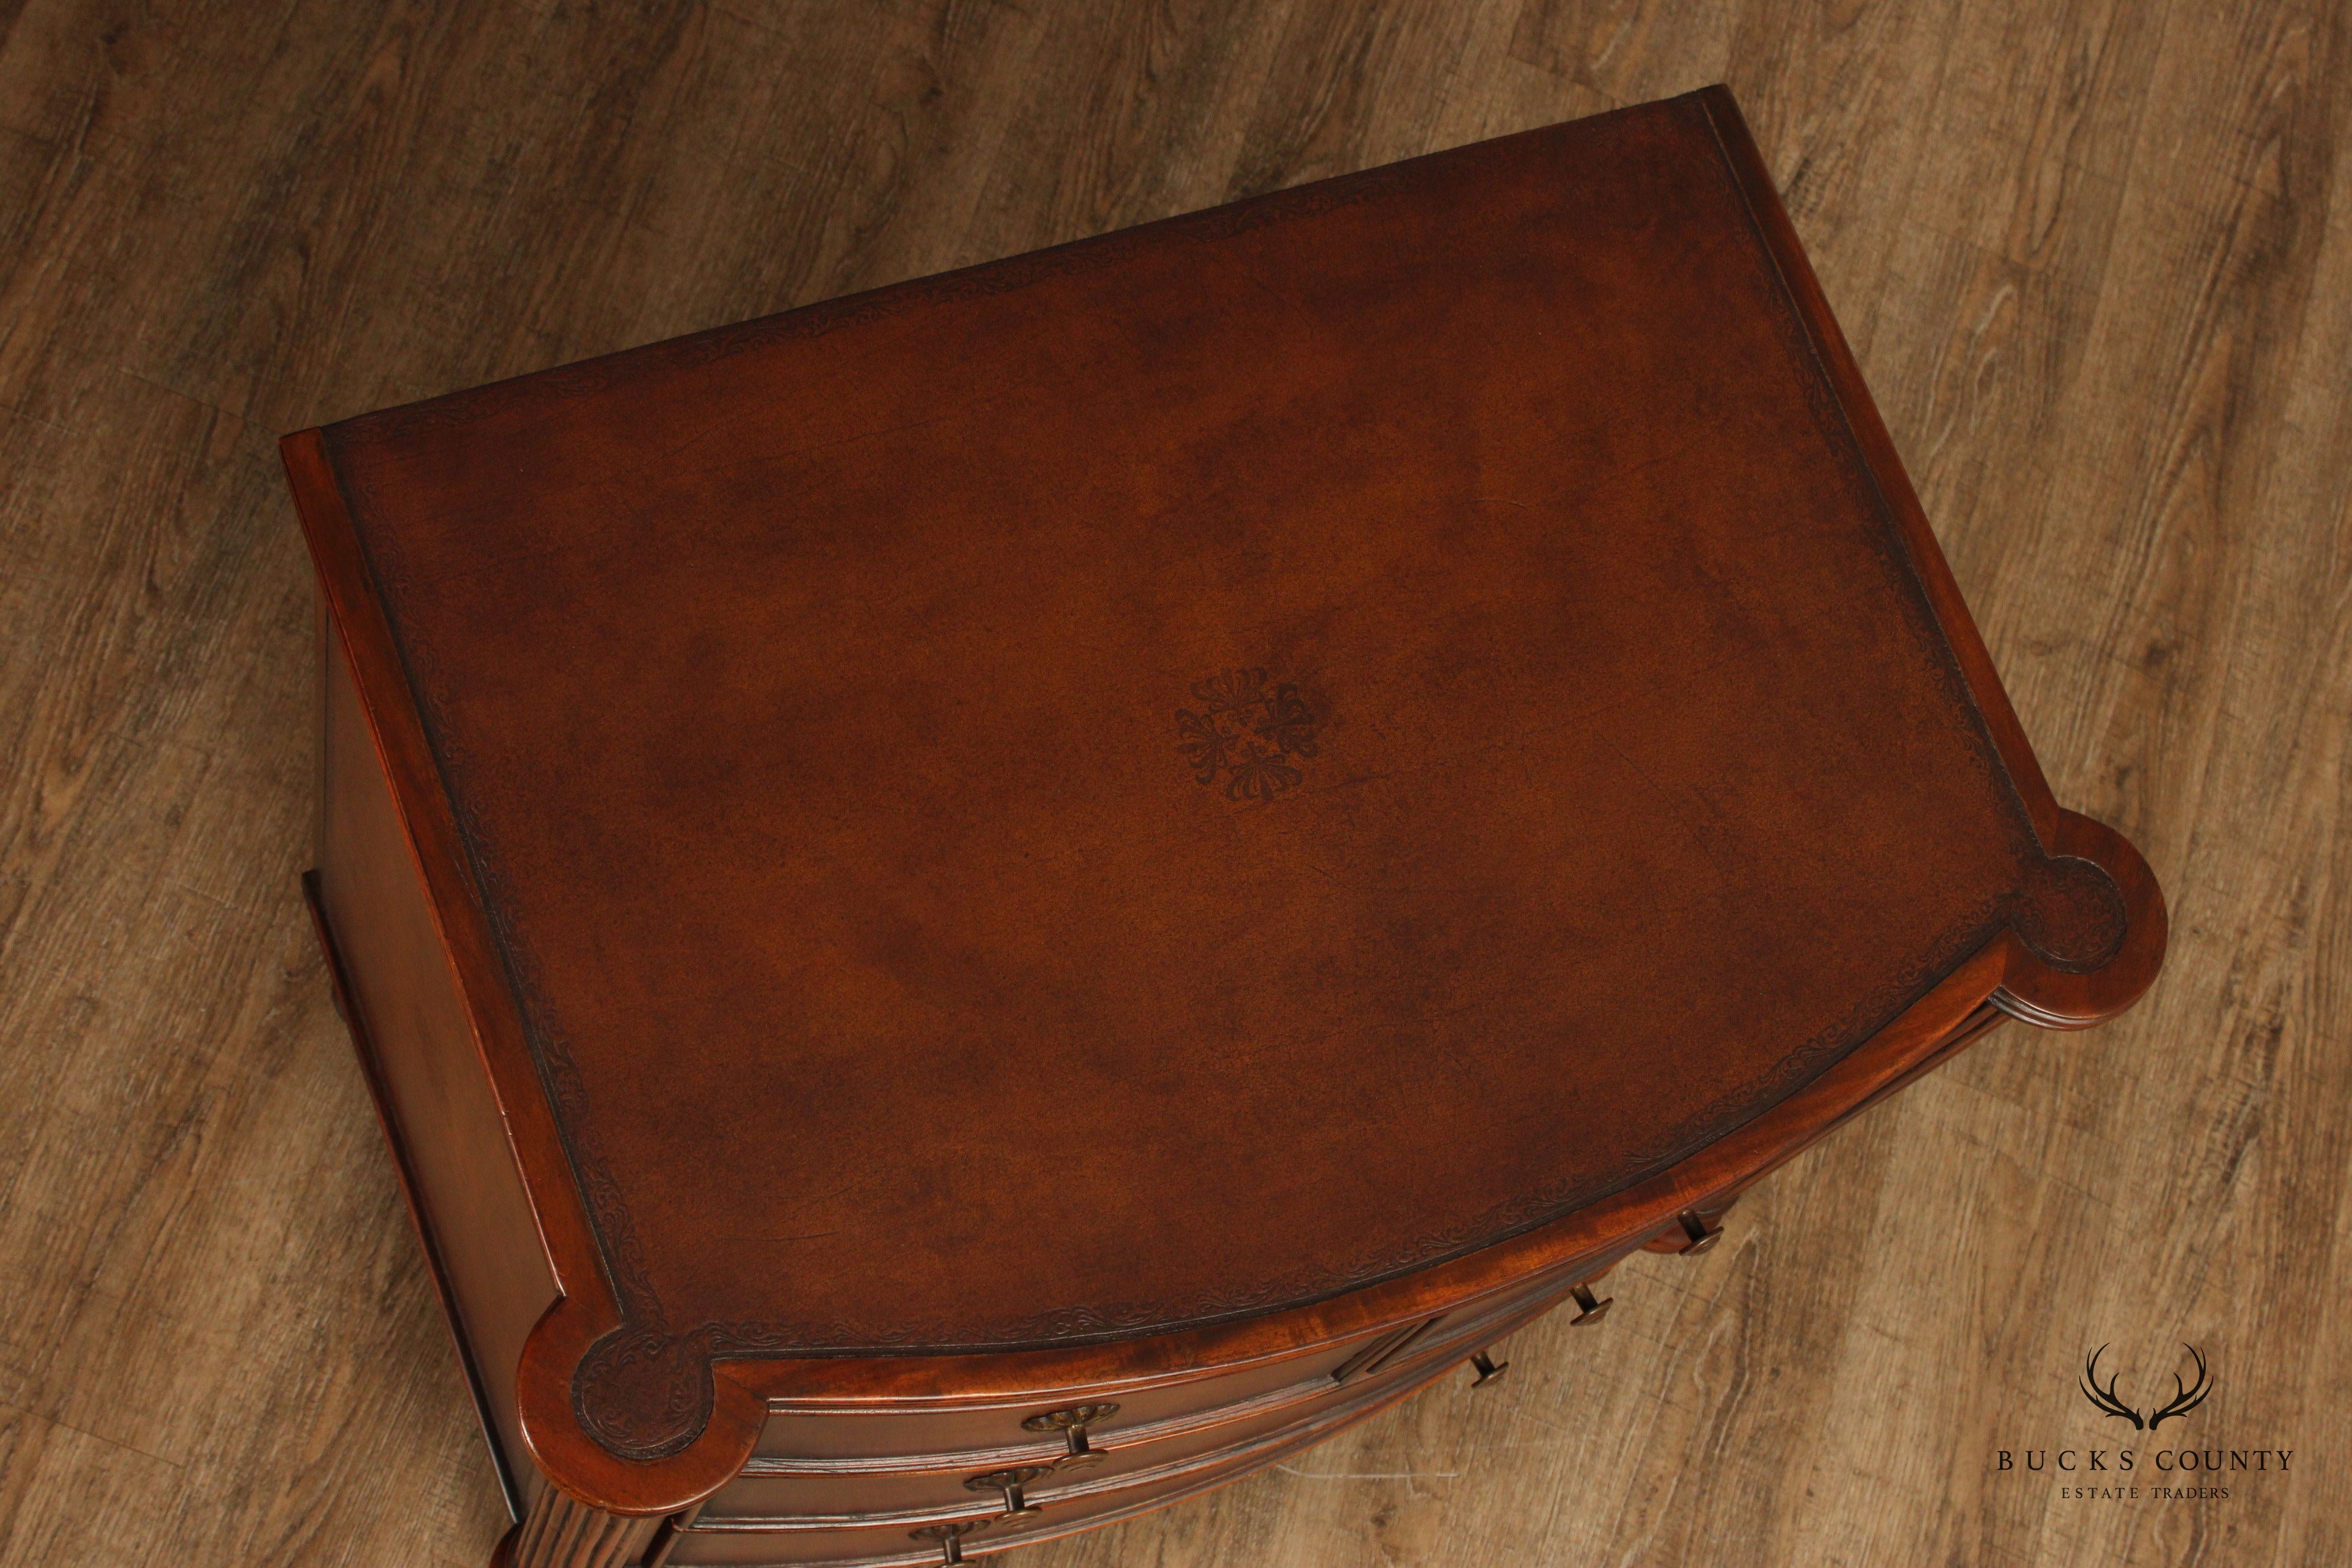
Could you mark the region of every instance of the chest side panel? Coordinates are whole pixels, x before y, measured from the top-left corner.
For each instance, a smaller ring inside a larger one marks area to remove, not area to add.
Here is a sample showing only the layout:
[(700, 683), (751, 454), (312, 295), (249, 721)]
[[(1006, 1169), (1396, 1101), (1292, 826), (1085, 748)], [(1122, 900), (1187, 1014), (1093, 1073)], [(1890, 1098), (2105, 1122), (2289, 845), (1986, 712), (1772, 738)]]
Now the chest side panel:
[(323, 655), (324, 788), (317, 888), (321, 919), (331, 936), (363, 1068), (372, 1077), (419, 1220), (457, 1308), (456, 1331), (492, 1424), (503, 1473), (520, 1483), (530, 1476), (518, 1425), (516, 1375), (525, 1338), (558, 1293), (463, 1002), (456, 986), (338, 637), (330, 630)]

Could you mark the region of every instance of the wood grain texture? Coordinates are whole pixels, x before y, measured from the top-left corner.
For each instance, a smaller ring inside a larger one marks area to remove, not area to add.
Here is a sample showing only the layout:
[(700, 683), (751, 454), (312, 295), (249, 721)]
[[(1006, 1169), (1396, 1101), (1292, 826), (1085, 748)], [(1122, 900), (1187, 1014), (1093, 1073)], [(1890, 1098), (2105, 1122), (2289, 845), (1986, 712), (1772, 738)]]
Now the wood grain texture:
[[(2352, 843), (2343, 808), (2352, 776), (2352, 39), (2340, 7), (2220, 3), (1583, 3), (562, 7), (28, 0), (0, 14), (0, 1563), (479, 1563), (507, 1522), (298, 894), (317, 783), (310, 592), (272, 443), (282, 430), (1722, 79), (1734, 86), (2060, 799), (2126, 833), (2173, 900), (2169, 973), (2133, 1015), (2079, 1039), (2008, 1028), (1766, 1180), (1702, 1258), (1636, 1257), (1612, 1275), (1605, 1324), (1546, 1321), (1509, 1346), (1510, 1377), (1471, 1396), (1465, 1374), (1262, 1478), (1028, 1557), (1033, 1563), (2307, 1563), (2352, 1559)], [(2203, 1504), (2094, 1503), (1994, 1466), (1993, 1450), (2113, 1443), (2072, 1387), (2083, 1354), (2113, 1341), (2130, 1392), (2154, 1386), (2177, 1340), (2202, 1346), (2218, 1383), (2181, 1441), (2296, 1449), (2295, 1468)]]

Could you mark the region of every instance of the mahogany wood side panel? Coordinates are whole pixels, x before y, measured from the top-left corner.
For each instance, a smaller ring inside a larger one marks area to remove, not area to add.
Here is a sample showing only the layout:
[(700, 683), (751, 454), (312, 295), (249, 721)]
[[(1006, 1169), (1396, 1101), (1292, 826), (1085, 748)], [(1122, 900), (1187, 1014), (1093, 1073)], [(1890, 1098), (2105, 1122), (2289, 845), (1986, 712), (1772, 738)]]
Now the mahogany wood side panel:
[(339, 629), (328, 623), (323, 693), (325, 789), (316, 888), (322, 933), (347, 992), (352, 1037), (372, 1082), (381, 1086), (386, 1135), (413, 1186), (409, 1194), (459, 1310), (456, 1328), (478, 1382), (499, 1450), (494, 1458), (525, 1504), (538, 1484), (521, 1437), (517, 1384), (524, 1342), (555, 1298), (555, 1287), (467, 1012), (422, 889), (415, 851), (398, 815), (352, 681)]

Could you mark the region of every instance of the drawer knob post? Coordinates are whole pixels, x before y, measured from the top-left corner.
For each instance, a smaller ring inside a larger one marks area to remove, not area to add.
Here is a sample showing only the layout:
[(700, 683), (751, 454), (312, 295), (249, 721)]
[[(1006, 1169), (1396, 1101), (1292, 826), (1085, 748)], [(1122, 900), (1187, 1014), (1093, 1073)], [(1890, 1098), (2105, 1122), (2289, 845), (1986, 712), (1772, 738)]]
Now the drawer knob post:
[(913, 1540), (939, 1542), (942, 1552), (941, 1562), (943, 1565), (961, 1564), (966, 1561), (961, 1544), (961, 1537), (984, 1527), (986, 1521), (964, 1520), (918, 1528), (908, 1533)]
[(1580, 1310), (1570, 1321), (1571, 1326), (1586, 1326), (1599, 1321), (1609, 1310), (1613, 1304), (1613, 1298), (1597, 1298), (1588, 1282), (1573, 1287), (1571, 1295)]
[(1026, 1500), (1024, 1489), (1028, 1483), (1053, 1473), (1050, 1464), (1015, 1467), (975, 1475), (965, 1479), (966, 1489), (976, 1491), (1002, 1491), (1005, 1511), (1000, 1521), (1017, 1521), (1035, 1517), (1041, 1512), (1040, 1507)]
[(1098, 1465), (1105, 1456), (1091, 1446), (1087, 1427), (1116, 1414), (1120, 1406), (1114, 1403), (1101, 1403), (1067, 1407), (1028, 1417), (1022, 1424), (1024, 1430), (1040, 1433), (1061, 1430), (1066, 1439), (1066, 1451), (1054, 1461), (1055, 1469), (1070, 1470)]
[(1677, 1218), (1686, 1238), (1686, 1244), (1679, 1249), (1685, 1256), (1699, 1254), (1712, 1247), (1721, 1238), (1720, 1222), (1692, 1210), (1684, 1210)]
[(1497, 1379), (1507, 1370), (1510, 1363), (1494, 1362), (1485, 1349), (1473, 1353), (1469, 1360), (1477, 1373), (1471, 1386), (1475, 1389)]

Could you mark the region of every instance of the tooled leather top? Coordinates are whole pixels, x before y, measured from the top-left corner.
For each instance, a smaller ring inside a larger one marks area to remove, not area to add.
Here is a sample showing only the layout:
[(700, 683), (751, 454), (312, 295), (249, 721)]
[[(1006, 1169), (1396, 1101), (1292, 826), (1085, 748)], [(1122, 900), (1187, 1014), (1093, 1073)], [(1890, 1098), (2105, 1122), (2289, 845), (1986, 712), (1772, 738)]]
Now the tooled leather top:
[(2059, 962), (2096, 963), (2117, 937), (2112, 886), (2042, 854), (1706, 114), (1687, 99), (1506, 140), (332, 426), (327, 437), (625, 1311), (656, 1353), (1003, 1346), (1145, 1331), (1307, 1301), (1477, 1247), (1624, 1186), (1755, 1115), (1845, 1053), (2007, 925)]

